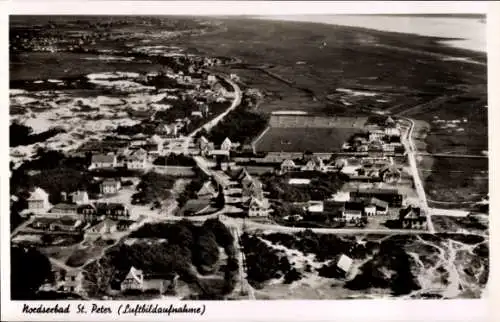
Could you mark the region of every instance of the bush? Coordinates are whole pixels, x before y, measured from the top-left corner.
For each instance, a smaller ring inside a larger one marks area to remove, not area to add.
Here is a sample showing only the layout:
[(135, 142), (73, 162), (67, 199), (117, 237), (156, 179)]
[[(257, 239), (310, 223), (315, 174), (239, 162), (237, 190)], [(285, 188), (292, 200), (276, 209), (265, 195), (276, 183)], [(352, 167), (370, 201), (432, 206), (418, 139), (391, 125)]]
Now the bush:
[(33, 299), (40, 286), (46, 281), (49, 281), (53, 278), (51, 264), (48, 258), (36, 249), (31, 247), (25, 247), (15, 246), (11, 248), (10, 260), (11, 262), (11, 299), (16, 300)]

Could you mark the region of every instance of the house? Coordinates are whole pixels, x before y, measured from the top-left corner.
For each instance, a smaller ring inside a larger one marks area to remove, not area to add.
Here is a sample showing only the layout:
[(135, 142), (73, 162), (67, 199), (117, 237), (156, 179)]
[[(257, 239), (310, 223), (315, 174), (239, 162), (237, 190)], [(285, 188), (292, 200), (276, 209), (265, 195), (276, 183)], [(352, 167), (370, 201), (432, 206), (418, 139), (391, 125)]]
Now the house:
[(111, 178), (110, 179), (106, 179), (101, 182), (100, 186), (100, 190), (102, 194), (114, 194), (116, 193), (120, 190), (121, 186), (121, 182), (118, 180)]
[(403, 195), (399, 193), (398, 189), (382, 189), (371, 188), (367, 189), (360, 189), (353, 191), (349, 193), (351, 200), (360, 199), (369, 199), (373, 197), (388, 203), (389, 207), (401, 207), (403, 202)]
[(382, 169), (381, 168), (380, 174), (382, 181), (383, 181), (387, 183), (396, 183), (400, 181), (401, 179), (401, 172), (400, 170), (393, 166), (388, 166)]
[(87, 192), (85, 191), (76, 191), (71, 194), (72, 201), (73, 203), (78, 205), (83, 204), (87, 204), (89, 201), (89, 197)]
[(270, 211), (270, 206), (268, 200), (265, 198), (259, 198), (253, 197), (249, 200), (248, 205), (248, 216), (251, 217), (266, 217), (269, 215)]
[(177, 128), (176, 124), (161, 124), (156, 127), (155, 132), (156, 134), (170, 136), (176, 137), (177, 136), (178, 126)]
[(117, 231), (117, 223), (114, 221), (107, 218), (95, 225), (86, 230), (85, 235), (87, 237), (93, 238), (98, 237), (103, 237), (103, 235), (105, 235), (113, 233)]
[(347, 201), (349, 202), (345, 202), (344, 207), (342, 212), (342, 216), (345, 221), (352, 222), (360, 222), (363, 216), (364, 206), (363, 202), (357, 201)]
[(216, 197), (217, 196), (217, 192), (216, 187), (215, 188), (211, 181), (206, 181), (201, 188), (197, 193), (198, 198), (201, 199), (211, 199)]
[(348, 275), (352, 268), (353, 264), (353, 260), (345, 254), (341, 254), (338, 258), (336, 265), (336, 269), (339, 274), (344, 277)]
[(232, 147), (232, 143), (229, 138), (226, 137), (223, 142), (222, 141), (220, 148), (222, 149), (220, 150), (230, 151)]
[(389, 210), (389, 203), (376, 198), (371, 198), (367, 203), (367, 205), (371, 206), (375, 211), (370, 214), (367, 213), (368, 216), (372, 215), (385, 216)]
[(99, 169), (112, 168), (116, 167), (117, 163), (117, 159), (116, 155), (112, 154), (95, 154), (97, 155), (92, 155), (90, 168), (88, 169)]
[(175, 273), (165, 274), (149, 274), (144, 276), (143, 289), (146, 290), (155, 290), (162, 294), (167, 294), (174, 295), (176, 292), (177, 284), (179, 277), (179, 275)]
[[(140, 148), (129, 155), (126, 160), (126, 164), (128, 169), (139, 170), (144, 170), (147, 166), (148, 153), (144, 150), (144, 149)], [(119, 186), (118, 188), (115, 190), (119, 190)]]
[(263, 196), (263, 186), (261, 182), (256, 178), (250, 177), (246, 177), (241, 181), (242, 187), (242, 197), (245, 199), (251, 197), (257, 197), (259, 198)]
[(72, 215), (76, 215), (77, 213), (78, 205), (74, 204), (64, 203), (60, 203), (55, 205), (47, 212), (52, 215), (59, 216)]
[(196, 117), (203, 118), (203, 115), (202, 111), (192, 111), (191, 114), (192, 117)]
[(296, 166), (295, 162), (294, 161), (290, 159), (287, 159), (283, 161), (280, 166), (281, 172), (282, 173), (284, 173), (295, 170)]
[(304, 171), (320, 171), (322, 172), (326, 170), (326, 168), (324, 164), (322, 159), (317, 156), (313, 156), (306, 164), (301, 170)]
[(121, 282), (120, 287), (121, 291), (137, 290), (142, 291), (144, 290), (144, 276), (142, 270), (136, 269), (136, 268), (132, 266), (129, 271), (124, 280)]
[(310, 213), (323, 213), (324, 211), (324, 205), (323, 201), (309, 201), (307, 205), (305, 210)]
[(208, 75), (207, 78), (207, 83), (210, 85), (215, 84), (217, 81), (217, 79), (215, 75)]
[(33, 190), (27, 200), (28, 208), (31, 211), (43, 211), (47, 210), (50, 206), (48, 193), (44, 190), (38, 187)]
[(67, 216), (56, 219), (49, 223), (48, 229), (52, 231), (58, 231), (73, 232), (78, 230), (82, 224), (82, 221), (73, 217)]
[(409, 229), (425, 229), (427, 225), (427, 220), (426, 216), (422, 213), (420, 208), (409, 205), (408, 207), (400, 210), (400, 223), (402, 228)]
[(380, 130), (373, 130), (369, 132), (368, 136), (368, 140), (371, 142), (375, 141), (380, 140), (386, 135), (384, 131)]
[(84, 222), (93, 222), (93, 221), (97, 220), (97, 212), (95, 207), (91, 204), (83, 204), (78, 206), (77, 210), (78, 218)]
[(83, 271), (77, 269), (75, 270), (67, 270), (60, 268), (62, 269), (53, 269), (52, 271), (53, 281), (50, 286), (50, 289), (46, 290), (54, 290), (67, 293), (80, 294), (84, 292), (83, 285), (82, 283), (84, 279)]
[(96, 212), (98, 216), (104, 216), (108, 218), (115, 219), (125, 219), (129, 218), (130, 214), (128, 208), (124, 205), (120, 203), (97, 203), (96, 206)]

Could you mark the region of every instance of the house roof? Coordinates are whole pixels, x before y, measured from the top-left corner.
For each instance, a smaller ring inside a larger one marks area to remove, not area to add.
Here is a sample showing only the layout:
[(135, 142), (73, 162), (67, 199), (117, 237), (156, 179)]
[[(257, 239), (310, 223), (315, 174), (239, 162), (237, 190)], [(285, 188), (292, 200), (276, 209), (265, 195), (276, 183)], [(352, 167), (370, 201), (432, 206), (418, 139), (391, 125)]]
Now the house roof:
[(202, 136), (198, 139), (203, 143), (207, 143), (210, 141), (204, 136)]
[(27, 200), (42, 200), (48, 198), (48, 193), (44, 190), (41, 188), (38, 187), (32, 192)]
[(107, 226), (109, 227), (117, 224), (113, 221), (107, 218), (105, 219), (92, 227), (89, 228), (89, 231), (94, 232), (98, 232), (103, 228)]
[(143, 279), (138, 276), (143, 276), (142, 270), (137, 269), (134, 267), (132, 265), (125, 279), (133, 279), (139, 283), (143, 283)]
[(208, 181), (206, 182), (205, 182), (201, 188), (197, 193), (197, 195), (203, 195), (210, 194), (215, 195), (217, 192), (215, 188), (212, 183), (213, 182)]
[(96, 154), (98, 155), (93, 155), (92, 158), (91, 162), (94, 163), (113, 163), (115, 159), (115, 155), (110, 155)]
[(199, 199), (191, 199), (187, 201), (182, 209), (183, 212), (197, 213), (208, 207), (210, 205), (210, 201), (209, 200)]
[(352, 193), (371, 194), (393, 195), (399, 194), (399, 190), (397, 189), (384, 189), (370, 188), (368, 189), (361, 189), (353, 191), (351, 191)]
[(350, 269), (353, 263), (353, 260), (349, 257), (343, 254), (339, 257), (339, 259), (337, 263), (337, 267), (341, 269), (345, 272), (348, 272)]
[(125, 205), (124, 205), (120, 203), (98, 203), (95, 205), (97, 210), (105, 210), (109, 209), (114, 210), (122, 210), (126, 209)]
[(51, 212), (55, 209), (60, 210), (71, 211), (75, 211), (78, 207), (77, 205), (65, 203), (60, 203), (55, 205), (48, 211)]
[(405, 219), (419, 219), (421, 216), (420, 208), (416, 208), (411, 206), (409, 206), (406, 208), (401, 210), (402, 216)]
[(282, 162), (282, 166), (286, 166), (295, 167), (295, 163), (294, 161), (290, 159), (287, 159)]
[(109, 185), (114, 185), (118, 183), (119, 181), (113, 178), (107, 178), (102, 181), (102, 184)]
[(260, 198), (252, 197), (248, 202), (248, 206), (251, 207), (252, 205), (256, 205), (260, 207), (265, 209), (269, 208), (269, 203), (267, 199), (265, 198)]
[(369, 200), (369, 204), (377, 206), (377, 207), (388, 208), (388, 205), (390, 205), (386, 202), (376, 198), (372, 198)]
[(221, 145), (225, 145), (227, 144), (231, 145), (232, 143), (231, 141), (227, 136), (222, 143), (221, 144)]
[(345, 210), (357, 211), (361, 211), (364, 209), (364, 205), (362, 202), (358, 201), (347, 201), (349, 202), (345, 202), (344, 206)]

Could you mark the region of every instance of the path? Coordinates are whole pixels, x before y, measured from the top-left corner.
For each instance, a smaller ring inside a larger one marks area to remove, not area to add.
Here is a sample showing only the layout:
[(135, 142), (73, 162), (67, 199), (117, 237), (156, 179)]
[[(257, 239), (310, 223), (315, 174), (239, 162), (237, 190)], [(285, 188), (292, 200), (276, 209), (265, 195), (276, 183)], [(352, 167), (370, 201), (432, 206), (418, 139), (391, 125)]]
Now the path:
[(427, 218), (427, 225), (430, 233), (436, 233), (432, 222), (425, 191), (423, 187), (423, 184), (418, 171), (416, 160), (416, 150), (412, 137), (414, 126), (413, 120), (406, 118), (402, 118), (410, 123), (410, 127), (408, 131), (406, 136), (406, 140), (403, 140), (403, 143), (407, 152), (408, 159), (414, 182), (416, 191), (418, 195), (421, 202), (421, 206), (425, 213)]

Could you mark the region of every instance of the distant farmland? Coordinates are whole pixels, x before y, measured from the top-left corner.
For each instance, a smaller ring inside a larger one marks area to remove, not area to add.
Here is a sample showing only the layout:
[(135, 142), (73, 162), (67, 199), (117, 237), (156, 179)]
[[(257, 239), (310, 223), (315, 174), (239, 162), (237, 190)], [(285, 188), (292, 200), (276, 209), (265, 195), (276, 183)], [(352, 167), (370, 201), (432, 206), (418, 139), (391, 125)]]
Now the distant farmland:
[(260, 152), (303, 152), (308, 150), (314, 152), (336, 152), (340, 151), (343, 143), (354, 134), (361, 131), (357, 128), (277, 128), (271, 127), (261, 139), (256, 143), (256, 150)]

